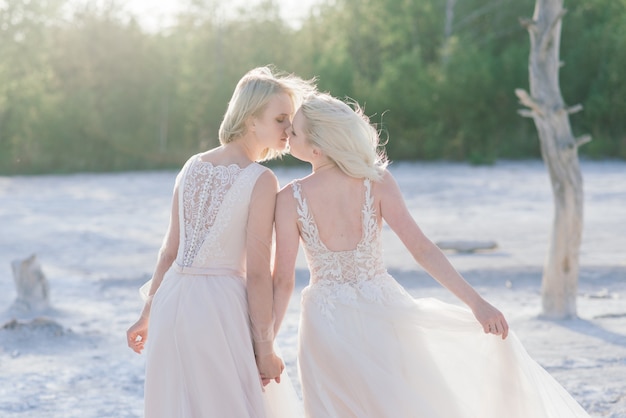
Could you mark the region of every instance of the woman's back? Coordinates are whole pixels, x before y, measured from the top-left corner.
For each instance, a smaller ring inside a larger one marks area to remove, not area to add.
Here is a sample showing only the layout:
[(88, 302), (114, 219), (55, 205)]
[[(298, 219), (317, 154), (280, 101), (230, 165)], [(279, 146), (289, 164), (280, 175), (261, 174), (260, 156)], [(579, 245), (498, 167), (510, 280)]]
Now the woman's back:
[(337, 167), (323, 172), (319, 172), (300, 181), (303, 195), (307, 202), (309, 210), (315, 221), (321, 242), (331, 251), (346, 251), (355, 249), (363, 237), (363, 212), (366, 194), (366, 187), (363, 179), (353, 178), (341, 173)]
[(176, 263), (183, 268), (206, 269), (228, 269), (242, 274), (245, 270), (246, 230), (249, 202), (256, 180), (267, 169), (255, 163), (242, 167), (236, 163), (220, 164), (207, 161), (196, 155), (190, 159), (181, 173), (179, 195), (180, 244)]
[[(317, 294), (320, 298), (312, 297), (325, 305), (335, 300), (350, 299), (353, 291), (365, 291), (371, 297), (382, 300), (395, 299), (398, 289), (387, 273), (383, 261), (380, 228), (372, 194), (372, 182), (367, 179), (356, 179), (342, 183), (340, 178), (324, 193), (324, 189), (314, 187), (315, 175), (307, 179), (294, 182), (291, 187), (297, 207), (298, 221), (301, 238), (311, 273), (311, 286), (302, 294)], [(337, 239), (324, 240), (322, 233), (333, 234), (333, 227)], [(338, 202), (329, 202), (336, 198)]]

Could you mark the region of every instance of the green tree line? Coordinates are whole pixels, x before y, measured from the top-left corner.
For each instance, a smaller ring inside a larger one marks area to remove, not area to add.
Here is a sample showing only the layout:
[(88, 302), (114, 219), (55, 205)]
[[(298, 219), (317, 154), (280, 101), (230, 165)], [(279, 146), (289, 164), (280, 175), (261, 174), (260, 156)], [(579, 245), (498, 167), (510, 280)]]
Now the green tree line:
[[(190, 0), (167, 29), (148, 31), (113, 2), (77, 5), (69, 0), (0, 0), (0, 174), (176, 168), (189, 155), (216, 145), (218, 127), (235, 84), (244, 73), (255, 66), (271, 64), (284, 71), (317, 78), (319, 89), (360, 102), (387, 139), (386, 149), (391, 159), (441, 159), (488, 163), (500, 158), (540, 158), (538, 141), (533, 121), (519, 117), (515, 88), (528, 86), (529, 37), (518, 20), (532, 15), (535, 0), (320, 0), (297, 27), (281, 18), (278, 0), (264, 0), (243, 10), (228, 10), (226, 0)], [(569, 10), (563, 21), (561, 87), (567, 104), (581, 103), (585, 109), (571, 118), (576, 135), (590, 133), (594, 139), (580, 151), (591, 158), (626, 158), (626, 86), (621, 77), (626, 64), (626, 0), (565, 1)]]

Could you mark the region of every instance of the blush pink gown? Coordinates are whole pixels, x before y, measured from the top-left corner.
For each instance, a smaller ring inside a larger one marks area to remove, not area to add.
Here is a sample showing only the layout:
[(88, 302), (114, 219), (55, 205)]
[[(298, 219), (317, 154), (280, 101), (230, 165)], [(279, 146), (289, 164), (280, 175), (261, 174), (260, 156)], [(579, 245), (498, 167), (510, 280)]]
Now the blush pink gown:
[(202, 418), (206, 417), (255, 418), (291, 417), (299, 416), (299, 400), (288, 377), (283, 373), (281, 384), (271, 383), (263, 393), (254, 357), (246, 299), (246, 227), (251, 193), (258, 178), (267, 168), (255, 163), (243, 168), (236, 165), (215, 166), (194, 156), (185, 165), (177, 177), (180, 236), (180, 244), (176, 261), (166, 274), (153, 299), (146, 352), (145, 401), (145, 418)]

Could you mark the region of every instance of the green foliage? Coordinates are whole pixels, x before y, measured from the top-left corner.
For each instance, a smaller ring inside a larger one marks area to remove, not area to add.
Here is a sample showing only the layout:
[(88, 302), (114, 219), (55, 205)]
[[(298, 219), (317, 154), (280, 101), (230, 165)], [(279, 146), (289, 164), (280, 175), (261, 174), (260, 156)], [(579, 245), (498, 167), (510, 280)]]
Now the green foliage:
[[(388, 138), (387, 151), (392, 159), (451, 159), (487, 165), (499, 158), (537, 158), (541, 154), (533, 121), (520, 117), (513, 89), (528, 86), (529, 38), (517, 21), (532, 14), (535, 0), (465, 0), (457, 3), (446, 31), (446, 0), (321, 0), (297, 29), (281, 19), (278, 0), (262, 0), (242, 10), (228, 9), (228, 2), (216, 0), (188, 0), (188, 7), (166, 31), (148, 32), (114, 5), (76, 7), (68, 0), (0, 0), (0, 174), (145, 169), (179, 166), (188, 155), (216, 145), (218, 127), (235, 84), (244, 73), (255, 66), (273, 64), (279, 69), (318, 79), (320, 89), (359, 101)], [(590, 134), (595, 138), (580, 151), (592, 158), (626, 157), (626, 84), (621, 80), (626, 63), (626, 0), (592, 0), (580, 2), (565, 0), (569, 11), (563, 19), (561, 87), (566, 103), (583, 103), (584, 111), (571, 117), (575, 134)], [(295, 164), (291, 158), (275, 164)]]
[[(494, 3), (477, 0), (459, 3), (461, 16), (449, 37), (444, 35), (445, 2), (435, 1), (414, 2), (394, 0), (371, 2), (356, 2), (347, 0), (326, 5), (326, 11), (333, 10), (332, 18), (316, 20), (317, 33), (324, 33), (328, 42), (322, 46), (340, 45), (327, 52), (333, 57), (342, 57), (349, 53), (354, 66), (351, 70), (352, 87), (343, 85), (341, 89), (367, 105), (377, 115), (384, 115), (384, 121), (390, 135), (388, 153), (393, 159), (442, 158), (471, 161), (475, 163), (490, 163), (500, 156), (508, 158), (538, 156), (538, 148), (534, 136), (529, 136), (529, 124), (516, 114), (517, 106), (512, 90), (527, 83), (528, 36), (517, 22), (518, 13), (524, 10), (522, 2), (503, 0)], [(325, 75), (327, 69), (317, 67), (316, 74)], [(526, 2), (527, 9), (532, 11), (532, 3)]]
[(564, 92), (565, 100), (583, 104), (585, 111), (572, 117), (573, 129), (581, 134), (588, 133), (594, 137), (593, 141), (582, 149), (582, 153), (597, 158), (609, 156), (613, 157), (626, 158), (626, 86), (623, 81), (623, 72), (626, 67), (626, 0), (596, 1), (573, 3), (570, 12), (566, 15), (563, 31), (562, 58), (567, 63), (562, 72), (562, 84), (569, 87)]

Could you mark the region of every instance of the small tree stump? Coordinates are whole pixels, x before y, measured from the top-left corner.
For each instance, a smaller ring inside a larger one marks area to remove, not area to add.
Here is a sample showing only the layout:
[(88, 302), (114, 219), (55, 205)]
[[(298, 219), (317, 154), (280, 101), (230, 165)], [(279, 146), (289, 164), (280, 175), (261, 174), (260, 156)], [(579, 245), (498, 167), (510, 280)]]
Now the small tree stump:
[(44, 310), (50, 307), (49, 294), (49, 285), (35, 254), (27, 258), (19, 260), (13, 260), (11, 264), (17, 295), (13, 308), (23, 312), (28, 312)]

